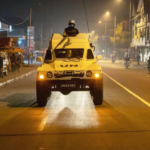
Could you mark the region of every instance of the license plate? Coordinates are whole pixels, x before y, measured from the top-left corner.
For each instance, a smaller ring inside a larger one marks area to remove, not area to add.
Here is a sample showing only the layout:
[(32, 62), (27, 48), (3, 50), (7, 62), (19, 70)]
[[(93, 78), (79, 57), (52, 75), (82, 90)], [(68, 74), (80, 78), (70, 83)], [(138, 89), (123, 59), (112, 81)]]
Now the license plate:
[(76, 88), (76, 84), (61, 84), (60, 87), (63, 88)]

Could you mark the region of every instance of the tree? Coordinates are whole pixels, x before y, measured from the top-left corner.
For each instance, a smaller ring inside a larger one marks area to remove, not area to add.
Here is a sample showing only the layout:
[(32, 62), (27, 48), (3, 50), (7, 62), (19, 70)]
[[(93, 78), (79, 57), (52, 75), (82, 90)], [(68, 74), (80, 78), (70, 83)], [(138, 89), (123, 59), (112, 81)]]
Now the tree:
[(115, 37), (110, 37), (110, 40), (113, 45), (115, 44), (117, 48), (127, 48), (129, 44), (129, 32), (127, 31), (122, 30), (124, 29), (123, 24), (124, 23), (119, 23), (121, 24), (118, 24), (116, 29), (115, 32)]

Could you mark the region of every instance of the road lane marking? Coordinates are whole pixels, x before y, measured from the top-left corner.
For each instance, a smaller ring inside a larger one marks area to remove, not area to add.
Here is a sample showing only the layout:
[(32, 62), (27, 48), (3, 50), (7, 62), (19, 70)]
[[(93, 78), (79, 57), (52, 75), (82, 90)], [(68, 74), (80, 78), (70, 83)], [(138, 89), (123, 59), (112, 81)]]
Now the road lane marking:
[(135, 97), (143, 103), (149, 107), (150, 107), (150, 103), (149, 103), (145, 100), (131, 91), (127, 88), (118, 82), (114, 79), (110, 77), (110, 76), (103, 72), (103, 74), (109, 78), (110, 79), (121, 87), (129, 93)]
[(1, 88), (5, 86), (15, 82), (22, 79), (27, 76), (28, 76), (37, 71), (38, 70), (35, 70), (31, 71), (25, 74), (23, 74), (19, 76), (12, 79), (10, 79), (2, 83), (0, 83), (0, 88)]

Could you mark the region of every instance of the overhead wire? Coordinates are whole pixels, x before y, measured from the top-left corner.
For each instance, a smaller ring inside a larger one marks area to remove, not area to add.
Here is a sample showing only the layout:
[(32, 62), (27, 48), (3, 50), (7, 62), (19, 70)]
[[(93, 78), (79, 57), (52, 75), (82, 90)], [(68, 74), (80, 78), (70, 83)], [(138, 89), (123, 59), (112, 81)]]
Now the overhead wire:
[(42, 36), (40, 32), (38, 32), (40, 36), (43, 40), (46, 40), (50, 38), (50, 36), (49, 36), (46, 38)]
[[(88, 20), (88, 16), (86, 7), (85, 0), (83, 0), (84, 9), (85, 13), (86, 21), (87, 25), (88, 33), (90, 33), (89, 24)], [(89, 34), (89, 39), (90, 39), (90, 35)]]
[(20, 25), (24, 23), (29, 19), (30, 15), (24, 20), (25, 21), (15, 24), (10, 22), (6, 20), (2, 17), (0, 16), (1, 19), (7, 23), (9, 23), (11, 25), (16, 25), (14, 26)]

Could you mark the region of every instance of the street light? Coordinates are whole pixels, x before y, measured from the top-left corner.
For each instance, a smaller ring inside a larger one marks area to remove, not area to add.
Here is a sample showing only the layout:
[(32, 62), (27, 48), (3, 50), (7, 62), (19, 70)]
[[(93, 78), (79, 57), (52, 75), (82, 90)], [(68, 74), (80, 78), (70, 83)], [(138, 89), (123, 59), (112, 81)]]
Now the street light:
[(110, 15), (110, 11), (109, 13), (107, 10), (106, 15)]

